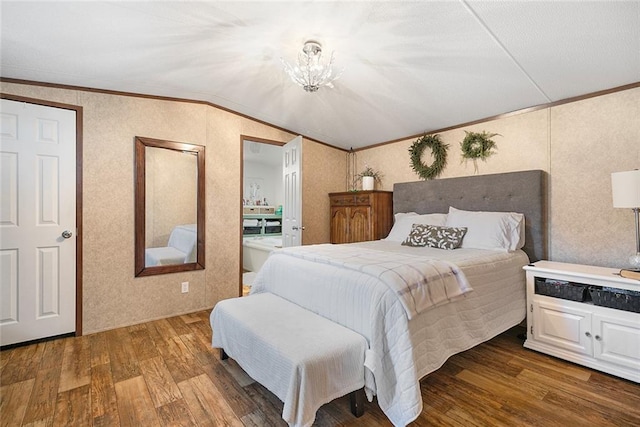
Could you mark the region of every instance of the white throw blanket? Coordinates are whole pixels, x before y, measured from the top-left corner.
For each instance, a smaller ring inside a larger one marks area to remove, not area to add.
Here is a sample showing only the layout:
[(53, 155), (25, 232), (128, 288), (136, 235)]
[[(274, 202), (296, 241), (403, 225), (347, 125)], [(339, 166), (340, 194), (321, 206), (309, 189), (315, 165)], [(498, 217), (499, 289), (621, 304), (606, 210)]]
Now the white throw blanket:
[(337, 245), (326, 244), (281, 249), (284, 254), (320, 263), (325, 263), (360, 272), (377, 278), (390, 288), (396, 294), (403, 306), (409, 319), (431, 307), (454, 301), (472, 290), (463, 272), (453, 263), (400, 253), (392, 253), (373, 250), (347, 245)]

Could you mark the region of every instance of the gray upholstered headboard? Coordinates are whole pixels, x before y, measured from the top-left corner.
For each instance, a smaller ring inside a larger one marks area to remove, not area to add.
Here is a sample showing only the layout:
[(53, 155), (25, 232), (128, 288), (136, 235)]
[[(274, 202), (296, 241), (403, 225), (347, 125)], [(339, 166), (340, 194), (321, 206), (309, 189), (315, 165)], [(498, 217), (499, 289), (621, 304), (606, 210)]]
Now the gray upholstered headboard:
[(547, 258), (546, 191), (546, 173), (540, 169), (528, 171), (450, 178), (394, 184), (393, 197), (393, 205), (394, 213), (402, 212), (433, 213), (447, 213), (450, 206), (465, 210), (511, 212), (523, 213), (525, 217), (525, 245), (523, 249), (527, 254), (532, 262)]

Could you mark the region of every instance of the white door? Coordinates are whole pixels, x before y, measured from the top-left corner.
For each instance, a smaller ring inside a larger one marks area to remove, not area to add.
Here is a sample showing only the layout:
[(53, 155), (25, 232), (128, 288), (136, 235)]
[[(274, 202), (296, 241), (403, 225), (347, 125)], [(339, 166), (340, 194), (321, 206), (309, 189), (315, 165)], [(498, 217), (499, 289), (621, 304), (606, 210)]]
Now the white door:
[(2, 99), (0, 113), (1, 120), (0, 163), (0, 344), (5, 345), (74, 332), (76, 315), (76, 191), (76, 111), (68, 110)]
[(302, 233), (303, 229), (302, 222), (302, 168), (301, 164), (302, 158), (302, 136), (298, 136), (283, 146), (283, 166), (284, 188), (284, 199), (282, 219), (282, 233), (283, 247), (298, 246), (302, 244)]

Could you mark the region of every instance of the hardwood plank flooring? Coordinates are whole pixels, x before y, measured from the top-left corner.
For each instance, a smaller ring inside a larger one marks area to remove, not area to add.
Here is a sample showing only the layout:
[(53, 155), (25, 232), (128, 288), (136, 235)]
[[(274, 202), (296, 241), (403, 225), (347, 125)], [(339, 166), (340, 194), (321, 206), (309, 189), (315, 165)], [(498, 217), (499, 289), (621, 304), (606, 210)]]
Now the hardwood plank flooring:
[[(77, 338), (64, 338), (11, 349), (0, 352), (0, 426), (178, 426), (287, 426), (281, 418), (282, 404), (274, 395), (253, 380), (232, 360), (220, 361), (218, 350), (210, 348), (211, 336), (208, 310)], [(524, 329), (514, 328), (488, 342), (450, 358), (442, 368), (421, 380), (424, 411), (411, 426), (619, 426), (640, 426), (640, 385), (523, 348), (517, 336)], [(349, 399), (345, 396), (323, 406), (318, 412), (314, 427), (359, 426), (386, 427), (391, 425), (375, 402), (365, 402), (365, 415), (357, 419), (349, 412)]]

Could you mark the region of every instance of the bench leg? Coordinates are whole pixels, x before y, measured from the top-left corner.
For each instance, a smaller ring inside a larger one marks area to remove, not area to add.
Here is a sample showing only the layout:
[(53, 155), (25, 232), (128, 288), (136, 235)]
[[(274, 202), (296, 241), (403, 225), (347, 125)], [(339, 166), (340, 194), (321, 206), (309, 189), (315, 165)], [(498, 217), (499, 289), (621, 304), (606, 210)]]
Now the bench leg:
[(364, 413), (364, 389), (360, 389), (350, 393), (350, 403), (351, 411), (355, 417), (361, 417)]
[(229, 357), (226, 353), (222, 347), (220, 350), (220, 359), (223, 360), (227, 360)]

